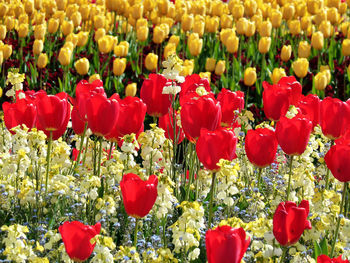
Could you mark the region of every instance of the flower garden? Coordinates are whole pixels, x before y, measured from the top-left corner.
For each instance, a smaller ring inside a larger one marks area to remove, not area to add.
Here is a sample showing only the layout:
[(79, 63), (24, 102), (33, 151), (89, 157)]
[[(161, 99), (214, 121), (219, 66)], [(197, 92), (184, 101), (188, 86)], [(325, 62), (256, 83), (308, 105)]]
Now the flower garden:
[(216, 0), (0, 0), (0, 100), (2, 104), (0, 138), (0, 262), (113, 262), (178, 263), (301, 262), (328, 263), (350, 262), (350, 102), (350, 8), (350, 1), (336, 0), (231, 0), (227, 2)]

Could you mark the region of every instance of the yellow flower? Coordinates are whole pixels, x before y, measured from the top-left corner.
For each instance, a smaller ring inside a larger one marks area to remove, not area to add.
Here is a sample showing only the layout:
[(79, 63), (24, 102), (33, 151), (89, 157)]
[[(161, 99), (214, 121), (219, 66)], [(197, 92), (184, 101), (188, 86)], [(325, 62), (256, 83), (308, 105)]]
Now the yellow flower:
[(23, 38), (27, 36), (29, 31), (29, 27), (28, 24), (20, 24), (19, 28), (18, 29), (18, 34), (19, 38)]
[(281, 78), (286, 76), (286, 72), (285, 72), (284, 68), (274, 68), (274, 69), (271, 75), (270, 74), (271, 81), (272, 79), (273, 84), (277, 84)]
[(85, 58), (81, 58), (77, 61), (76, 61), (74, 66), (77, 71), (79, 75), (86, 75), (88, 73), (89, 69), (89, 61), (88, 59), (84, 57)]
[(271, 18), (272, 26), (275, 28), (279, 28), (282, 22), (282, 14), (279, 10), (275, 9), (273, 9), (271, 13)]
[(5, 25), (0, 25), (0, 40), (4, 40), (6, 36), (7, 30)]
[(48, 62), (48, 58), (46, 54), (45, 53), (41, 53), (38, 58), (37, 65), (40, 68), (45, 68)]
[(311, 48), (310, 44), (306, 41), (302, 41), (299, 43), (298, 50), (298, 57), (301, 58), (308, 58), (310, 56)]
[(194, 18), (192, 14), (185, 14), (182, 16), (181, 25), (182, 30), (186, 32), (191, 30), (193, 26), (194, 22)]
[(136, 95), (137, 89), (137, 84), (135, 83), (131, 83), (127, 85), (125, 89), (125, 94), (126, 96), (130, 96), (134, 97)]
[(158, 55), (157, 55), (153, 53), (150, 53), (146, 56), (145, 61), (145, 66), (147, 70), (152, 71), (156, 70), (158, 62)]
[(219, 60), (216, 65), (215, 68), (215, 74), (218, 75), (222, 75), (225, 71), (225, 61), (223, 60)]
[(61, 26), (62, 34), (63, 32), (64, 36), (66, 36), (73, 32), (74, 28), (73, 22), (71, 21), (64, 20)]
[(44, 45), (43, 47), (43, 42), (40, 38), (40, 40), (36, 39), (33, 44), (33, 51), (34, 55), (38, 55), (42, 52)]
[(316, 49), (316, 50), (320, 50), (323, 49), (324, 39), (323, 33), (319, 31), (316, 32), (312, 34), (311, 43), (312, 47)]
[(260, 26), (259, 33), (261, 37), (270, 37), (271, 35), (272, 25), (270, 21), (266, 20), (267, 21), (263, 21)]
[(307, 59), (303, 58), (298, 58), (297, 60), (292, 63), (292, 68), (295, 74), (300, 78), (304, 78), (307, 74), (309, 66), (309, 61)]
[(315, 88), (318, 90), (324, 90), (326, 88), (328, 80), (327, 81), (327, 77), (326, 73), (322, 72), (318, 72), (314, 78), (315, 84)]
[(206, 63), (205, 67), (206, 71), (213, 72), (215, 70), (216, 60), (217, 59), (211, 58), (207, 58), (206, 61)]
[(126, 60), (125, 58), (119, 59), (121, 58), (116, 58), (113, 63), (113, 71), (114, 75), (119, 76), (120, 76), (124, 73), (126, 66)]
[(138, 27), (136, 31), (137, 35), (137, 39), (142, 42), (147, 40), (149, 32), (148, 26), (141, 26), (139, 27)]
[(256, 73), (256, 69), (252, 67), (249, 67), (245, 69), (244, 74), (244, 83), (246, 86), (250, 86), (254, 85), (254, 84), (256, 81), (257, 76)]
[(70, 63), (72, 54), (72, 50), (68, 49), (70, 48), (63, 48), (65, 47), (61, 48), (59, 53), (58, 60), (62, 66), (68, 66)]
[(350, 39), (344, 39), (342, 45), (342, 54), (345, 56), (349, 56), (350, 54)]
[(259, 43), (258, 48), (260, 53), (264, 54), (268, 52), (270, 48), (271, 42), (271, 38), (269, 37), (262, 37), (259, 41)]

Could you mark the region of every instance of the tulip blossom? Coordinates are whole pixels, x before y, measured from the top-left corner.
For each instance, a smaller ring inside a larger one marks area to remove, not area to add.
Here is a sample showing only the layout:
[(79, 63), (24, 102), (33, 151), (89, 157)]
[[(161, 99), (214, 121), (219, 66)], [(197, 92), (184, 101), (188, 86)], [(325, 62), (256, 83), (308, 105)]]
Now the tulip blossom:
[(319, 123), (320, 115), (320, 100), (318, 96), (313, 94), (310, 94), (306, 96), (302, 96), (299, 101), (296, 105), (300, 110), (302, 114), (308, 117), (312, 122), (314, 127)]
[(95, 246), (96, 242), (92, 244), (90, 240), (100, 233), (101, 228), (101, 224), (99, 222), (93, 226), (85, 225), (81, 222), (77, 221), (70, 222), (66, 221), (59, 227), (59, 231), (62, 237), (66, 251), (69, 257), (74, 261), (78, 262), (82, 262), (88, 259), (93, 251)]
[(326, 255), (321, 255), (317, 257), (317, 263), (349, 263), (349, 260), (344, 259), (343, 261), (341, 254), (339, 257), (335, 258), (331, 258)]
[(174, 141), (174, 123), (173, 116), (175, 116), (175, 120), (176, 132), (175, 130), (177, 142), (178, 144), (182, 142), (185, 136), (182, 128), (178, 126), (177, 122), (177, 118), (178, 114), (176, 111), (175, 114), (172, 108), (171, 108), (169, 113), (159, 118), (159, 127), (163, 129), (165, 132), (165, 137)]
[(305, 229), (312, 229), (311, 222), (307, 219), (309, 212), (309, 202), (306, 200), (302, 200), (298, 207), (294, 202), (289, 201), (285, 202), (281, 202), (278, 206), (274, 214), (273, 219), (273, 233), (277, 241), (283, 246), (289, 246), (295, 243), (299, 240)]
[(342, 142), (344, 143), (339, 143), (332, 146), (325, 156), (325, 161), (327, 166), (330, 170), (335, 178), (341, 182), (349, 182), (350, 180), (350, 144), (348, 143)]
[(202, 87), (206, 90), (205, 91), (209, 93), (211, 89), (210, 90), (210, 85), (208, 79), (206, 78), (202, 78), (197, 74), (193, 74), (185, 77), (185, 81), (181, 84), (181, 90), (179, 95), (180, 97), (180, 103), (182, 106), (183, 102), (183, 98), (189, 94), (194, 93), (196, 93), (197, 88)]
[(85, 127), (85, 122), (81, 119), (78, 111), (78, 107), (76, 106), (74, 106), (71, 113), (72, 127), (76, 135), (82, 135), (84, 131)]
[(218, 130), (212, 131), (205, 129), (201, 129), (200, 135), (196, 144), (196, 149), (197, 155), (199, 160), (203, 163), (204, 167), (210, 170), (217, 170), (220, 168), (216, 164), (222, 159), (228, 160), (230, 161), (236, 158), (236, 152), (237, 138), (232, 130), (225, 129), (220, 127)]
[(245, 150), (248, 158), (251, 163), (259, 168), (263, 168), (269, 165), (274, 161), (277, 150), (278, 144), (276, 137), (275, 132), (269, 129), (265, 128), (259, 128), (255, 130), (248, 130), (245, 140)]
[(216, 229), (207, 231), (205, 240), (206, 246), (206, 251), (208, 263), (240, 263), (250, 243), (250, 239), (249, 236), (246, 240), (246, 234), (243, 228), (233, 228), (224, 224), (223, 226), (218, 226)]
[(228, 90), (224, 88), (223, 87), (221, 91), (218, 95), (217, 99), (220, 103), (221, 105), (222, 117), (221, 123), (225, 125), (226, 126), (232, 126), (235, 121), (236, 121), (237, 115), (240, 112), (244, 109), (244, 93), (240, 91), (233, 92)]
[(309, 119), (302, 115), (298, 115), (291, 119), (284, 117), (282, 117), (276, 126), (276, 136), (279, 144), (284, 152), (289, 155), (301, 155), (305, 150), (307, 146), (310, 136), (312, 129), (312, 123)]
[(158, 179), (156, 175), (151, 175), (148, 180), (144, 181), (136, 174), (129, 173), (129, 174), (124, 175), (120, 183), (123, 201), (126, 212), (128, 215), (137, 218), (143, 218), (149, 213), (153, 206), (157, 198), (158, 193), (157, 192)]

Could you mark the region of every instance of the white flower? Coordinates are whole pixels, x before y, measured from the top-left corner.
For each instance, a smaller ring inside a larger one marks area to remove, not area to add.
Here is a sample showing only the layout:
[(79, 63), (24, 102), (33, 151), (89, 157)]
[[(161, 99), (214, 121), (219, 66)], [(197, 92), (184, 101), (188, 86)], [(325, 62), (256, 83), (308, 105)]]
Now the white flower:
[(171, 94), (175, 95), (181, 91), (181, 87), (176, 85), (170, 85), (168, 86), (164, 86), (162, 93), (163, 94)]

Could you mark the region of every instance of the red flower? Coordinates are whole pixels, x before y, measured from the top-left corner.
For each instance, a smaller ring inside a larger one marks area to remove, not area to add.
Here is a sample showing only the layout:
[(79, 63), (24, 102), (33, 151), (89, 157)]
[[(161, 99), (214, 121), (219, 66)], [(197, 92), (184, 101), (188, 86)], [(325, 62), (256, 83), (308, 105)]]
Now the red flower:
[(181, 102), (184, 97), (191, 93), (195, 93), (197, 88), (200, 86), (203, 86), (207, 92), (210, 92), (211, 91), (210, 86), (208, 79), (204, 78), (202, 78), (197, 74), (193, 74), (185, 77), (185, 81), (181, 84), (181, 90), (179, 94), (180, 98), (180, 104), (182, 104)]
[(301, 113), (309, 118), (312, 122), (314, 127), (319, 123), (320, 115), (320, 100), (318, 96), (313, 94), (308, 94), (310, 95), (304, 96), (302, 95), (299, 101), (296, 106), (300, 109)]
[(336, 258), (332, 258), (332, 259), (325, 255), (321, 255), (317, 257), (317, 263), (349, 263), (349, 260), (343, 260), (341, 254), (340, 256)]
[(276, 137), (275, 132), (269, 129), (265, 128), (259, 128), (255, 130), (248, 130), (245, 140), (245, 150), (248, 158), (251, 163), (259, 168), (263, 168), (269, 165), (274, 161), (277, 150), (278, 144)]
[(185, 134), (188, 139), (193, 143), (199, 137), (201, 128), (204, 128), (212, 131), (218, 128), (220, 124), (221, 120), (221, 108), (220, 104), (210, 95), (206, 95), (198, 98), (193, 98), (184, 103), (181, 109), (181, 123)]
[(59, 231), (62, 237), (65, 247), (67, 253), (69, 257), (73, 260), (78, 262), (82, 262), (88, 259), (93, 251), (96, 243), (91, 244), (90, 240), (94, 237), (100, 233), (101, 228), (101, 224), (99, 222), (93, 226), (85, 225), (80, 222), (76, 221), (70, 222), (66, 221), (59, 227)]
[(81, 118), (79, 114), (79, 111), (77, 106), (74, 106), (71, 113), (72, 127), (76, 135), (82, 135), (84, 131), (85, 127), (85, 123)]
[[(171, 108), (169, 113), (159, 118), (159, 127), (163, 129), (165, 132), (165, 137), (173, 141), (174, 141), (173, 115), (174, 113), (173, 109)], [(182, 128), (178, 126), (176, 117), (178, 114), (179, 113), (175, 112), (176, 128), (177, 144), (181, 143), (185, 136)]]
[(232, 130), (224, 129), (225, 128), (220, 128), (214, 131), (210, 131), (206, 129), (201, 129), (200, 135), (196, 144), (196, 150), (199, 161), (203, 163), (204, 167), (210, 170), (218, 170), (219, 168), (217, 164), (221, 158), (230, 161), (236, 158), (235, 150), (236, 151), (237, 138)]
[(347, 103), (335, 98), (326, 97), (321, 103), (320, 110), (320, 124), (322, 131), (324, 135), (331, 139), (336, 139), (345, 133), (349, 126), (350, 122), (350, 105)]
[(29, 129), (33, 128), (35, 125), (37, 116), (36, 107), (34, 103), (30, 102), (25, 99), (22, 99), (18, 100), (14, 103), (4, 102), (2, 106), (4, 113), (4, 121), (7, 128), (13, 135), (14, 133), (11, 129), (19, 125), (25, 124)]
[(348, 143), (343, 143), (345, 142), (338, 144), (332, 146), (325, 156), (325, 161), (327, 166), (330, 170), (335, 178), (342, 182), (346, 182), (350, 181), (350, 144)]
[(301, 115), (298, 115), (291, 119), (284, 117), (282, 117), (276, 126), (276, 136), (279, 144), (284, 152), (289, 155), (301, 155), (305, 150), (308, 143), (309, 139), (312, 129), (312, 122), (307, 118)]
[(162, 94), (164, 86), (167, 84), (167, 80), (164, 76), (157, 74), (150, 74), (148, 79), (144, 80), (141, 88), (140, 95), (141, 98), (147, 106), (147, 113), (152, 116), (160, 117), (166, 114), (171, 104), (171, 95), (167, 94)]
[(120, 183), (124, 206), (127, 214), (136, 218), (141, 218), (147, 215), (152, 208), (156, 200), (157, 196), (157, 191), (158, 179), (156, 175), (151, 175), (147, 181), (143, 181), (139, 176), (135, 174), (130, 173), (125, 175), (124, 175)]
[(305, 229), (311, 229), (311, 223), (307, 219), (309, 212), (309, 202), (306, 200), (302, 200), (298, 207), (294, 202), (289, 201), (285, 202), (281, 202), (278, 206), (273, 217), (273, 233), (277, 241), (283, 246), (287, 246), (291, 245), (295, 243), (299, 240)]
[(233, 228), (229, 226), (225, 225), (224, 226), (220, 226), (213, 230), (208, 230), (206, 233), (206, 238), (205, 238), (208, 263), (240, 263), (250, 243), (250, 237), (246, 238), (246, 234), (243, 228)]
[(285, 76), (287, 77), (282, 77), (279, 81), (277, 85), (286, 89), (290, 91), (290, 104), (292, 105), (296, 105), (300, 99), (300, 98), (302, 95), (302, 87), (300, 83), (298, 82), (294, 76)]
[(225, 124), (224, 125), (228, 126), (232, 126), (233, 124), (236, 120), (237, 114), (235, 111), (241, 112), (244, 107), (244, 93), (240, 91), (233, 92), (223, 88), (219, 94), (218, 95), (217, 100), (221, 103), (222, 118), (221, 122)]
[(86, 109), (87, 116), (88, 122), (88, 126), (95, 135), (101, 136), (105, 136), (110, 133), (112, 129), (117, 121), (120, 107), (118, 101), (114, 99), (108, 99), (103, 95), (99, 94), (95, 94), (87, 100)]

